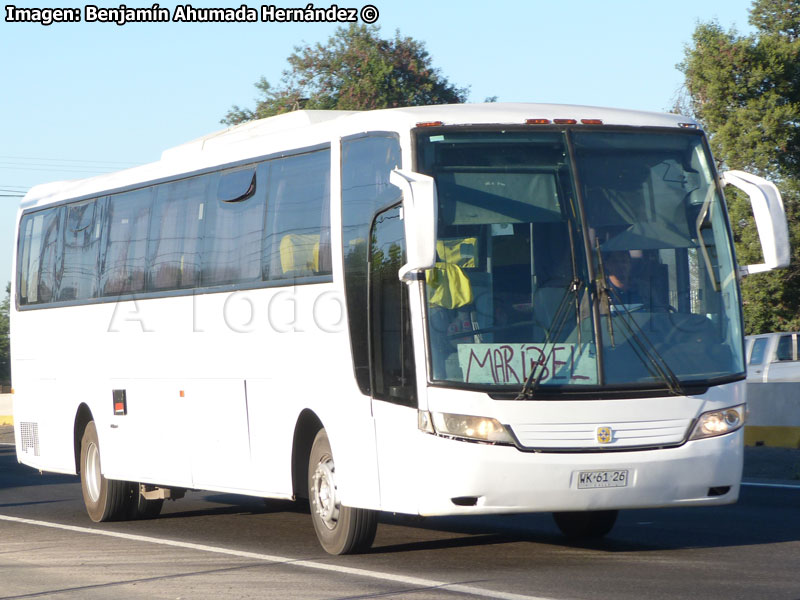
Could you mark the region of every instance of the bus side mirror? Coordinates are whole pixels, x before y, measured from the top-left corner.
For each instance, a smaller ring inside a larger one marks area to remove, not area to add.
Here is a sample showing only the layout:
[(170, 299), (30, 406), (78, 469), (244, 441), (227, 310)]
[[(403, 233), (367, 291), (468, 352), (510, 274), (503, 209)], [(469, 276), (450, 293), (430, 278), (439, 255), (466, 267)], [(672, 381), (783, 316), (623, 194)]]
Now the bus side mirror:
[(410, 171), (395, 169), (390, 173), (390, 182), (402, 190), (403, 196), (402, 202), (407, 261), (399, 270), (399, 279), (404, 280), (412, 280), (416, 278), (415, 273), (435, 267), (436, 258), (436, 230), (438, 210), (435, 181), (431, 177)]
[(757, 228), (765, 262), (761, 264), (743, 266), (739, 268), (741, 276), (788, 266), (790, 262), (790, 249), (788, 229), (785, 211), (780, 192), (774, 184), (760, 177), (744, 172), (735, 170), (722, 173), (721, 180), (726, 185), (731, 185), (745, 192), (749, 197)]

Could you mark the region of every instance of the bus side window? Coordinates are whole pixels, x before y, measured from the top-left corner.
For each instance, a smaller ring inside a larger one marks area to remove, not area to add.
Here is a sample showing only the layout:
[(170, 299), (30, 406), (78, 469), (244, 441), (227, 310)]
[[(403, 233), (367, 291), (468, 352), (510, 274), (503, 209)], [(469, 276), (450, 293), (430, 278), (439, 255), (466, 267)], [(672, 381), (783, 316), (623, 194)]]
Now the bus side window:
[(63, 258), (58, 279), (57, 301), (83, 300), (97, 297), (98, 285), (98, 264), (101, 239), (102, 214), (106, 199), (100, 198), (68, 205), (65, 208), (66, 216), (64, 234)]
[(295, 279), (331, 274), (330, 235), (330, 150), (325, 150), (276, 160), (269, 162), (269, 175), (266, 225), (263, 250), (263, 279), (268, 280)]
[(20, 227), (17, 270), (18, 274), (18, 291), (17, 295), (20, 305), (32, 304), (38, 300), (38, 253), (43, 215), (39, 213), (34, 215), (27, 215), (21, 220)]
[(197, 287), (200, 281), (201, 247), (205, 221), (204, 217), (208, 203), (207, 199), (209, 188), (213, 188), (213, 183), (219, 175), (210, 174), (165, 184), (158, 187), (155, 205), (151, 221), (148, 251), (148, 261), (149, 267), (147, 289), (151, 291), (168, 290)]
[(21, 305), (46, 303), (54, 299), (56, 284), (56, 268), (61, 255), (60, 225), (62, 211), (60, 207), (42, 211), (26, 216), (21, 223), (22, 239), (18, 266), (19, 274), (19, 297)]
[(377, 134), (373, 136), (362, 136), (342, 141), (341, 185), (342, 189), (342, 238), (344, 261), (345, 293), (346, 300), (354, 376), (361, 392), (366, 395), (370, 394), (370, 379), (368, 330), (366, 320), (354, 316), (366, 314), (368, 293), (367, 285), (368, 241), (373, 217), (380, 208), (392, 205), (400, 199), (400, 190), (389, 182), (390, 170), (401, 166), (401, 153), (399, 141), (396, 134)]
[(253, 166), (221, 173), (214, 196), (209, 203), (213, 210), (209, 210), (204, 243), (202, 285), (207, 286), (255, 282), (261, 280), (261, 244), (264, 222), (266, 191), (266, 164), (257, 169)]
[(148, 232), (154, 193), (153, 187), (114, 195), (109, 198), (106, 220), (100, 276), (100, 296), (114, 296), (129, 293), (141, 292), (145, 290), (145, 282)]

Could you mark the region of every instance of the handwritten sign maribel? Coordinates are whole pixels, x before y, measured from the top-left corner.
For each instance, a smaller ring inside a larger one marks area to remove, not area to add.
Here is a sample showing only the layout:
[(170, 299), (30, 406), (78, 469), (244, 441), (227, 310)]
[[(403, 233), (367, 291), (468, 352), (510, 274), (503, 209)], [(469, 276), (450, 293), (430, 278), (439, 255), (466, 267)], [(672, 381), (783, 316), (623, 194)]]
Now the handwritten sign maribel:
[(466, 383), (512, 384), (525, 382), (534, 365), (541, 383), (550, 384), (589, 384), (596, 383), (596, 361), (587, 344), (580, 345), (567, 343), (547, 344), (542, 343), (504, 344), (479, 343), (481, 344), (458, 344), (458, 353), (459, 365)]

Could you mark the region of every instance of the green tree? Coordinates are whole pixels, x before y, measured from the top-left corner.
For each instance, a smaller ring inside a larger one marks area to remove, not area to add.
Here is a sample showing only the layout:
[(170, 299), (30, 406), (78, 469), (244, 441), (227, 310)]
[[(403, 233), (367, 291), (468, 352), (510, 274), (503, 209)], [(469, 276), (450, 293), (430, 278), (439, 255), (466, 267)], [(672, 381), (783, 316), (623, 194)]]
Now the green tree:
[(455, 87), (431, 63), (431, 59), (423, 43), (396, 33), (393, 39), (381, 39), (377, 25), (353, 25), (338, 28), (325, 44), (318, 43), (313, 46), (296, 47), (287, 60), (291, 68), (284, 71), (280, 87), (273, 87), (263, 76), (255, 85), (261, 96), (254, 109), (233, 106), (221, 122), (232, 125), (251, 120), (263, 118), (299, 109), (325, 109), (358, 110), (466, 102), (469, 89)]
[[(800, 330), (800, 170), (800, 5), (797, 0), (755, 0), (751, 6), (749, 22), (756, 29), (752, 35), (740, 35), (733, 29), (726, 31), (716, 22), (698, 24), (679, 67), (684, 74), (689, 108), (708, 132), (712, 149), (725, 168), (747, 170), (774, 181), (782, 193), (789, 223), (792, 248), (792, 265), (787, 269), (746, 277), (742, 286), (747, 333), (788, 330)], [(739, 193), (727, 193), (738, 258), (741, 264), (760, 262), (761, 256), (757, 233), (745, 198)]]
[(0, 383), (5, 384), (10, 383), (10, 349), (9, 326), (10, 288), (10, 283), (8, 283), (6, 289), (6, 295), (0, 306)]

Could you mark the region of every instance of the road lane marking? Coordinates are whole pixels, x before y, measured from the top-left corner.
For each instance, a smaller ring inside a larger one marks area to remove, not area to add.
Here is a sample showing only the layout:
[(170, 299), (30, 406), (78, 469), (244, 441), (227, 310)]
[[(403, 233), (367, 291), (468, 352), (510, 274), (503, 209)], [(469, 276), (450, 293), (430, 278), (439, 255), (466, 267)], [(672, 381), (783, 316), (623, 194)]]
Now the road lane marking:
[(296, 566), (360, 577), (405, 584), (421, 588), (438, 589), (481, 597), (502, 600), (555, 600), (549, 598), (494, 591), (468, 585), (393, 574), (384, 572), (329, 564), (315, 561), (294, 559), (281, 556), (249, 552), (220, 547), (118, 532), (102, 530), (23, 518), (0, 514), (0, 521), (4, 521), (88, 534), (98, 535), (127, 540), (232, 556), (267, 562), (284, 564), (288, 566)]
[(742, 482), (741, 484), (742, 486), (761, 487), (773, 488), (786, 489), (800, 489), (800, 485), (796, 484), (774, 484), (770, 483), (750, 482)]

